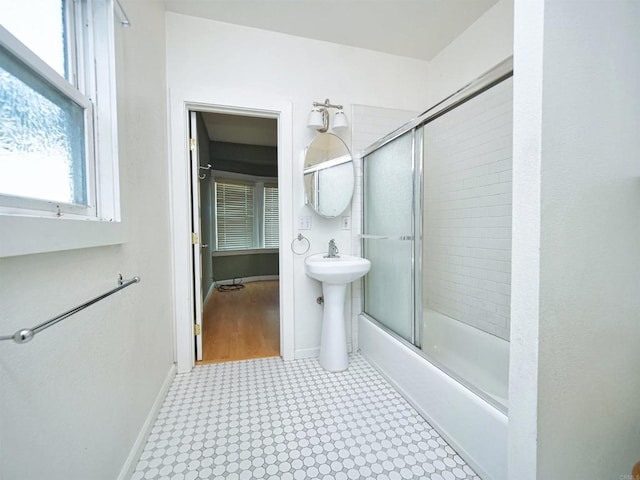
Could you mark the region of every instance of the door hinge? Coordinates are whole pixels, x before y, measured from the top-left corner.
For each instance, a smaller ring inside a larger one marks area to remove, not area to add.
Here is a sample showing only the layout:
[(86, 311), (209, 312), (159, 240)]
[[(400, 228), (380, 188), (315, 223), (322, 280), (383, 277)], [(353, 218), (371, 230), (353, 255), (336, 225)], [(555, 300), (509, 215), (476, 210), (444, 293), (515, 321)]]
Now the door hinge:
[(189, 147), (190, 151), (191, 151), (195, 150), (196, 146), (196, 142), (195, 138), (190, 138), (189, 141)]
[(192, 245), (195, 245), (199, 243), (199, 237), (197, 233), (193, 232), (191, 234), (191, 239)]
[(200, 336), (201, 334), (201, 324), (194, 324), (194, 335), (196, 336)]

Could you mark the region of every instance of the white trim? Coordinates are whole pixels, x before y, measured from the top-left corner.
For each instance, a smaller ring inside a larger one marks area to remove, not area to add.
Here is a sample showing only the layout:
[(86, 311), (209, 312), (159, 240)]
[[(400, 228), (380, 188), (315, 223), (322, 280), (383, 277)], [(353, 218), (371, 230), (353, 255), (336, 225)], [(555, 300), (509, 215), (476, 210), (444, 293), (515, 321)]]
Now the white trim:
[(176, 364), (171, 364), (170, 368), (151, 408), (130, 451), (130, 452), (116, 480), (129, 480), (133, 473), (136, 465), (146, 443), (156, 419), (165, 399), (176, 373)]
[(222, 285), (226, 283), (223, 282), (230, 282), (226, 284), (233, 284), (236, 279), (240, 278), (242, 283), (249, 283), (253, 282), (264, 281), (279, 280), (279, 275), (263, 275), (261, 276), (241, 277), (237, 277), (229, 279), (217, 280), (215, 282), (216, 285)]
[[(295, 351), (295, 359), (318, 358), (320, 354), (320, 346), (315, 347), (303, 349), (299, 349)], [(349, 354), (353, 353), (352, 343), (348, 342), (347, 345), (347, 350)]]
[[(190, 228), (190, 205), (188, 169), (188, 110), (207, 111), (278, 119), (278, 157), (280, 217), (280, 239), (293, 238), (293, 203), (292, 106), (291, 102), (276, 99), (252, 98), (248, 94), (228, 95), (210, 89), (188, 93), (181, 90), (169, 89), (168, 137), (169, 145), (170, 217), (172, 236), (173, 290), (177, 373), (189, 372), (193, 368), (195, 360), (194, 356), (192, 326), (193, 320), (193, 303)], [(294, 304), (293, 255), (281, 245), (279, 257), (280, 285), (280, 348), (282, 359), (287, 360), (294, 359)]]
[(300, 349), (295, 350), (295, 359), (315, 358), (319, 357), (320, 349), (320, 347), (312, 347), (314, 348)]
[[(95, 96), (94, 121), (95, 132), (99, 132), (99, 141), (94, 144), (96, 161), (95, 167), (99, 180), (96, 184), (97, 214), (100, 219), (107, 221), (117, 222), (121, 221), (119, 165), (118, 123), (116, 81), (116, 63), (113, 0), (107, 0), (103, 3), (93, 1), (93, 38), (92, 45), (94, 57), (102, 59), (109, 58), (110, 62), (98, 62), (93, 72), (95, 83), (92, 88)], [(96, 25), (101, 28), (96, 30)]]
[(215, 289), (215, 282), (212, 282), (205, 296), (203, 301), (203, 305), (205, 305), (214, 291)]
[[(120, 222), (107, 222), (94, 220), (64, 219), (17, 215), (0, 215), (0, 258), (23, 255), (120, 244), (125, 243), (126, 237), (124, 225)], [(19, 232), (19, 234), (10, 234), (6, 232)]]

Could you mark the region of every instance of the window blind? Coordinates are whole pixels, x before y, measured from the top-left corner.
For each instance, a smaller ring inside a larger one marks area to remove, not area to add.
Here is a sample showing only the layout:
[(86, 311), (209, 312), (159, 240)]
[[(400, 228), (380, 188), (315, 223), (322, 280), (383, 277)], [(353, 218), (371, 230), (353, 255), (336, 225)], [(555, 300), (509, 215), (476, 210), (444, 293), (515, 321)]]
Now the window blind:
[(254, 185), (220, 182), (216, 182), (216, 218), (218, 250), (236, 250), (253, 248), (255, 243), (254, 226), (255, 222), (254, 215)]
[(279, 248), (279, 229), (278, 206), (278, 187), (271, 185), (265, 185), (264, 190), (264, 248)]

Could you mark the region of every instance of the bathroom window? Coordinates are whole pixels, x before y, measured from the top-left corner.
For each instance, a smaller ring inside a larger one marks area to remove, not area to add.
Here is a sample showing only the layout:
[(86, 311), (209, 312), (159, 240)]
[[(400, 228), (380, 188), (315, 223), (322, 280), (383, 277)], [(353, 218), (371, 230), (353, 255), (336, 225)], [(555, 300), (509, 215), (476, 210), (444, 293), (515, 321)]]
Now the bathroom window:
[(243, 181), (239, 180), (217, 179), (215, 183), (215, 203), (216, 251), (231, 251), (278, 248), (278, 189), (277, 185), (259, 180)]
[(119, 220), (117, 189), (113, 183), (117, 177), (113, 39), (113, 13), (107, 0), (31, 0), (27, 2), (0, 0), (1, 21), (0, 30), (0, 213), (59, 218), (87, 218), (112, 222)]

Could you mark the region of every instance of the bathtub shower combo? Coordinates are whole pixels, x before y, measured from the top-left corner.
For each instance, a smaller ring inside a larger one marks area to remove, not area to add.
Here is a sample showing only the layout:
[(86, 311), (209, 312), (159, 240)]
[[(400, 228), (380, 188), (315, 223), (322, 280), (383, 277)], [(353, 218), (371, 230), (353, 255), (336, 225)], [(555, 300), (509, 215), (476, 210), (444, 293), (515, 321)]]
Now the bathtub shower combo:
[(506, 468), (510, 305), (512, 169), (512, 63), (509, 59), (444, 101), (363, 151), (363, 256), (371, 261), (371, 269), (363, 283), (364, 306), (359, 319), (360, 348), (365, 356), (380, 369), (456, 448), (483, 478), (506, 478)]

